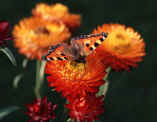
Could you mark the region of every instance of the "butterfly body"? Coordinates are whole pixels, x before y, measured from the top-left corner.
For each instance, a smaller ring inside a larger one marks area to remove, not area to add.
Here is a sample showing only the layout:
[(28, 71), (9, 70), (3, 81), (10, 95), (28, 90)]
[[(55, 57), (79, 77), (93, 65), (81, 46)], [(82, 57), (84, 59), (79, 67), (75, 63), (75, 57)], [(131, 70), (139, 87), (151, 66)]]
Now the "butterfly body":
[(69, 45), (65, 43), (61, 43), (51, 47), (47, 55), (42, 58), (46, 59), (47, 61), (54, 60), (61, 60), (59, 61), (66, 60), (70, 60), (83, 63), (85, 62), (85, 57), (86, 57), (92, 53), (106, 38), (107, 36), (108, 35), (102, 32), (98, 34), (82, 35), (78, 37), (72, 38)]

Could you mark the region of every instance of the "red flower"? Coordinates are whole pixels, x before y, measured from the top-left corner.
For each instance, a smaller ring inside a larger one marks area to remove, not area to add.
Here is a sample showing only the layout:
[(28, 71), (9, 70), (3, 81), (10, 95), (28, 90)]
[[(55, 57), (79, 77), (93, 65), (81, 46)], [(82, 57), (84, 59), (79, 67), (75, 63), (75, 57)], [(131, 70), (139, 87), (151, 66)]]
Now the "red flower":
[[(69, 97), (74, 99), (76, 97), (77, 99), (77, 96), (86, 96), (87, 93), (97, 93), (99, 90), (99, 86), (100, 86), (105, 83), (104, 82), (103, 77), (104, 77), (106, 73), (105, 71), (106, 67), (98, 60), (90, 60), (93, 59), (89, 57), (86, 62), (85, 64), (81, 63), (74, 62), (69, 61), (65, 62), (53, 61), (47, 62), (46, 66), (46, 70), (45, 72), (50, 75), (47, 77), (49, 84), (50, 87), (55, 87), (55, 89), (57, 92), (61, 92), (63, 96), (69, 99)], [(94, 69), (93, 67), (94, 65)]]
[(8, 36), (8, 33), (10, 29), (10, 26), (8, 22), (6, 21), (0, 21), (0, 46), (5, 46), (6, 44), (5, 40), (11, 40), (12, 38)]
[(37, 99), (32, 103), (34, 104), (26, 104), (26, 106), (28, 110), (29, 111), (25, 112), (30, 118), (29, 122), (49, 122), (50, 119), (54, 119), (55, 117), (53, 110), (55, 110), (56, 106), (57, 105), (54, 105), (50, 102), (47, 101), (47, 97), (45, 97), (47, 96), (43, 97), (43, 99)]
[(70, 114), (69, 112), (70, 117), (74, 119), (75, 121), (76, 122), (78, 121), (83, 122), (94, 122), (92, 121), (98, 119), (97, 117), (104, 112), (104, 110), (102, 106), (103, 106), (103, 98), (104, 96), (95, 97), (97, 96), (93, 94), (91, 95), (86, 96), (88, 97), (81, 97), (76, 99), (72, 99), (68, 102), (70, 103), (65, 106), (69, 109), (70, 109)]

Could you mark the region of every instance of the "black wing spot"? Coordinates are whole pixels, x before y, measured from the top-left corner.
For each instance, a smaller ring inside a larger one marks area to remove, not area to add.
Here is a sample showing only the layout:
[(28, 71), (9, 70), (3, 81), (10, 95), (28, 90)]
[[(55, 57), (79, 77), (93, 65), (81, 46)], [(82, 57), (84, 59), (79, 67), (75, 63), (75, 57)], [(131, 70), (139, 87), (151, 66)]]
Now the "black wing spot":
[(104, 41), (104, 38), (102, 38), (98, 39), (102, 42)]
[(68, 60), (68, 58), (66, 57), (63, 58), (66, 60)]
[(58, 57), (57, 56), (57, 60), (64, 60), (62, 58)]
[(101, 32), (103, 33), (101, 34), (105, 37), (103, 38), (107, 38), (108, 34), (108, 33)]
[(96, 41), (94, 44), (95, 47), (98, 47), (99, 45)]
[(95, 49), (92, 47), (90, 47), (90, 50), (93, 51)]
[(49, 57), (50, 60), (55, 60), (51, 57)]
[(86, 43), (86, 47), (89, 47), (91, 45), (88, 43)]

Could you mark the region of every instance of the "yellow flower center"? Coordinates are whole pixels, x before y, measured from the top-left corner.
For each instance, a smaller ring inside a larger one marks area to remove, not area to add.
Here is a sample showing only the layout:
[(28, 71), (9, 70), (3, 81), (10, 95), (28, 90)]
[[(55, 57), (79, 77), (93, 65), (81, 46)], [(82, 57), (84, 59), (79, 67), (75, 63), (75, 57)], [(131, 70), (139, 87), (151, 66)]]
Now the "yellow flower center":
[(41, 27), (37, 28), (34, 32), (37, 34), (47, 34), (48, 35), (49, 34), (49, 30), (47, 28), (43, 27)]
[(82, 78), (82, 77), (85, 73), (86, 69), (85, 71), (85, 64), (81, 63), (78, 63), (74, 61), (66, 63), (66, 65), (63, 70), (60, 71), (60, 72), (64, 77), (65, 75), (65, 78), (69, 80), (72, 80), (77, 79), (75, 80)]
[(55, 25), (49, 25), (45, 27), (49, 30), (51, 31), (49, 32), (62, 32), (64, 30), (64, 26), (62, 25), (57, 25), (53, 24)]
[(114, 31), (110, 33), (108, 37), (108, 42), (107, 42), (112, 50), (116, 52), (117, 53), (121, 54), (127, 52), (130, 47), (130, 41), (131, 41), (129, 36), (128, 33), (124, 32), (126, 31), (121, 32), (117, 31)]

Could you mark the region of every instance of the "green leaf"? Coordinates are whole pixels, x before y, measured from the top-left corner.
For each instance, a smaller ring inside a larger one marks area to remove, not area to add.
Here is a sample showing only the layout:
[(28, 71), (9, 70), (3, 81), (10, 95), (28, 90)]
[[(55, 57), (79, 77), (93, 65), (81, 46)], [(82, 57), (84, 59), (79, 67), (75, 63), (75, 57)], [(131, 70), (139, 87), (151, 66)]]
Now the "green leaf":
[(18, 84), (23, 76), (22, 72), (21, 74), (16, 75), (13, 80), (13, 87), (16, 88), (18, 87)]
[(11, 106), (9, 107), (8, 107), (4, 109), (0, 109), (0, 120), (1, 120), (8, 115), (13, 112), (19, 109), (19, 107), (17, 106)]
[(6, 47), (4, 48), (0, 48), (0, 52), (1, 51), (6, 54), (9, 59), (14, 66), (17, 66), (17, 64), (14, 56), (10, 50), (8, 50), (10, 49)]

